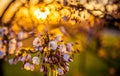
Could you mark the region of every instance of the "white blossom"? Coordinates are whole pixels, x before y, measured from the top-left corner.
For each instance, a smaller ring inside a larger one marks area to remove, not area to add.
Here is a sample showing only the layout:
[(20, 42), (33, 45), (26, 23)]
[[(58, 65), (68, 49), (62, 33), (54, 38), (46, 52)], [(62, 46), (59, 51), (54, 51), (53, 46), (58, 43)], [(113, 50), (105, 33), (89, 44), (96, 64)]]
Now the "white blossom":
[(45, 62), (48, 62), (48, 58), (46, 57), (44, 58)]
[(58, 46), (56, 41), (50, 41), (48, 45), (51, 50), (56, 50)]
[(14, 59), (9, 59), (8, 63), (9, 61), (9, 64), (13, 64), (14, 63)]
[(34, 48), (36, 52), (37, 51), (40, 49), (37, 47)]
[(26, 32), (24, 32), (23, 37), (23, 39), (28, 37), (28, 33)]
[(18, 33), (18, 39), (21, 40), (23, 39), (23, 33), (25, 32), (21, 31)]
[(24, 62), (26, 60), (26, 56), (21, 56), (23, 57), (19, 60), (22, 62)]
[(39, 57), (33, 57), (32, 59), (32, 63), (38, 65), (39, 65), (40, 61)]
[(43, 47), (39, 47), (39, 48), (40, 53), (43, 49)]
[(41, 46), (41, 41), (39, 37), (36, 37), (33, 41), (33, 45), (34, 47), (38, 47)]
[(17, 42), (15, 38), (14, 38), (10, 40), (9, 43), (9, 49), (8, 50), (9, 54), (14, 54), (14, 53), (16, 49), (16, 44)]
[(66, 53), (66, 46), (63, 44), (62, 43), (59, 47), (59, 49), (61, 52)]
[(16, 45), (12, 44), (10, 46), (9, 44), (9, 49), (8, 50), (9, 54), (14, 54), (16, 47)]
[(28, 34), (26, 32), (22, 31), (21, 30), (18, 34), (18, 39), (21, 40), (28, 37)]
[(21, 48), (23, 45), (24, 44), (20, 41), (18, 42), (17, 43), (17, 48)]
[(10, 46), (12, 44), (16, 44), (17, 42), (15, 38), (14, 38), (10, 40), (9, 42)]
[(40, 72), (43, 72), (44, 71), (44, 67), (43, 66), (40, 68)]
[(24, 64), (24, 69), (29, 70), (31, 70), (31, 67), (30, 62), (29, 64), (28, 62)]
[(58, 34), (55, 38), (55, 41), (58, 42), (62, 40), (60, 33), (59, 36)]

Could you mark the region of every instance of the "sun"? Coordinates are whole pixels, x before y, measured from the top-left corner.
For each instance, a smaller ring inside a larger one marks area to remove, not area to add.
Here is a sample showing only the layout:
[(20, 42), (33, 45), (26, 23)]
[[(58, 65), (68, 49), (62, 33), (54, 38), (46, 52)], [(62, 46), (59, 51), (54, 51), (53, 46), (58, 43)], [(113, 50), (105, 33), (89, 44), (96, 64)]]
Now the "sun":
[(45, 20), (50, 12), (48, 8), (47, 9), (46, 7), (44, 12), (42, 11), (38, 8), (37, 8), (34, 13), (34, 14), (37, 19), (41, 19)]

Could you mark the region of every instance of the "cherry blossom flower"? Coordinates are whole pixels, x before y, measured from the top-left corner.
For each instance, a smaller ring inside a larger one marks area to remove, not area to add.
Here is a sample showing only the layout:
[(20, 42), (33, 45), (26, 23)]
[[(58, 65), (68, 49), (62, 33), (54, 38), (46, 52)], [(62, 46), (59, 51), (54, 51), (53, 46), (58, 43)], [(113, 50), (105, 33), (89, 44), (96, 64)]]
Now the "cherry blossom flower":
[(42, 52), (43, 51), (43, 47), (39, 47), (39, 51)]
[(10, 40), (9, 43), (9, 50), (8, 48), (9, 52), (8, 50), (9, 54), (14, 54), (14, 53), (16, 49), (16, 44), (17, 42), (15, 38), (14, 38)]
[(52, 50), (56, 50), (58, 46), (56, 41), (50, 41), (48, 45), (51, 51)]
[(31, 70), (31, 64), (27, 62), (27, 63), (24, 64), (24, 69), (27, 70)]
[(17, 43), (17, 48), (21, 48), (23, 45), (24, 44), (20, 41), (18, 42)]
[(28, 54), (26, 58), (26, 60), (31, 60), (31, 54)]
[(32, 63), (38, 65), (39, 65), (40, 61), (39, 57), (33, 57), (32, 59)]
[(21, 40), (23, 39), (23, 36), (24, 32), (22, 31), (21, 30), (18, 34), (18, 39)]
[(18, 34), (18, 39), (21, 40), (28, 37), (28, 34), (26, 32), (22, 31), (21, 30)]
[(48, 58), (46, 57), (44, 58), (45, 62), (48, 62)]
[(12, 44), (16, 44), (17, 42), (15, 38), (14, 38), (10, 40), (9, 42), (10, 46)]
[(25, 62), (26, 58), (26, 56), (21, 56), (20, 60), (21, 62)]
[(33, 41), (33, 45), (34, 47), (38, 47), (41, 46), (41, 41), (39, 37), (36, 37)]
[(58, 34), (55, 38), (55, 41), (58, 42), (62, 40), (60, 33), (59, 36)]
[(9, 64), (13, 64), (14, 63), (14, 59), (9, 59), (8, 63), (9, 61)]
[(62, 53), (66, 53), (67, 52), (66, 47), (64, 44), (60, 44), (62, 45), (59, 45), (58, 49), (59, 47), (59, 49)]

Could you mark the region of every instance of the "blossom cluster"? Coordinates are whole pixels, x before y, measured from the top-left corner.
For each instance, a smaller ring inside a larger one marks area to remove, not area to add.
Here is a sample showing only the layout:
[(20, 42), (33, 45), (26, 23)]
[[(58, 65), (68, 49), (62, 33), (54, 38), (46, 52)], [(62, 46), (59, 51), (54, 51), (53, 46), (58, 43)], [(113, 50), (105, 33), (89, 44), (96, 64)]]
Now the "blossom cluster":
[(22, 31), (20, 31), (20, 32), (16, 34), (15, 31), (11, 30), (13, 29), (8, 29), (8, 27), (0, 27), (0, 59), (1, 59), (7, 56), (8, 55), (18, 55), (20, 51), (19, 51), (22, 47), (23, 45), (22, 40), (28, 37), (28, 34), (26, 32)]
[[(37, 68), (39, 67), (40, 72), (43, 72), (45, 76), (46, 75), (50, 74), (51, 71), (56, 71), (56, 73), (55, 74), (59, 76), (60, 75), (62, 75), (68, 72), (69, 70), (69, 62), (73, 62), (73, 56), (76, 51), (76, 49), (78, 53), (80, 51), (77, 49), (73, 48), (73, 44), (71, 43), (65, 43), (63, 40), (61, 35), (54, 35), (47, 32), (43, 33), (36, 34), (30, 33), (32, 32), (28, 33), (23, 31), (21, 31), (16, 34), (15, 33), (15, 32), (11, 30), (6, 27), (2, 27), (1, 29), (0, 27), (0, 59), (2, 59), (6, 58), (8, 60), (9, 64), (17, 64), (18, 62), (22, 62), (23, 66), (22, 68), (26, 70), (33, 71)], [(22, 40), (28, 37), (30, 36), (28, 35), (32, 35), (34, 37), (32, 42), (33, 48), (25, 48), (21, 47), (23, 46)], [(11, 57), (6, 57), (9, 56)]]
[[(39, 51), (41, 53), (42, 57), (42, 65), (40, 69), (41, 72), (47, 73), (48, 69), (47, 68), (47, 64), (48, 64), (50, 69), (53, 70), (57, 69), (57, 74), (59, 75), (63, 75), (63, 74), (68, 72), (69, 70), (69, 62), (72, 62), (73, 60), (73, 59), (72, 55), (74, 50), (73, 48), (73, 44), (71, 43), (67, 43), (65, 44), (62, 39), (60, 35), (54, 36), (56, 37), (51, 38), (51, 36), (46, 33), (45, 35), (41, 35), (45, 37), (43, 37), (39, 36), (41, 37), (35, 37), (33, 41), (33, 46), (35, 50), (35, 51)], [(42, 38), (44, 39), (41, 39)]]

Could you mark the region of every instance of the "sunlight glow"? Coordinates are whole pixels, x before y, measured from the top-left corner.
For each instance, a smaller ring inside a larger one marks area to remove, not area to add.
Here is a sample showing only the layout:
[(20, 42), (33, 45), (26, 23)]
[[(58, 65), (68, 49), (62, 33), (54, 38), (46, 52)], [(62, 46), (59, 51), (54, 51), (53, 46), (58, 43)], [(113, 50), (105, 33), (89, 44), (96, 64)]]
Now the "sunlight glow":
[(47, 18), (47, 17), (50, 12), (48, 8), (45, 8), (45, 12), (41, 12), (40, 9), (37, 8), (34, 13), (34, 15), (35, 15), (37, 19), (43, 19), (43, 20)]

